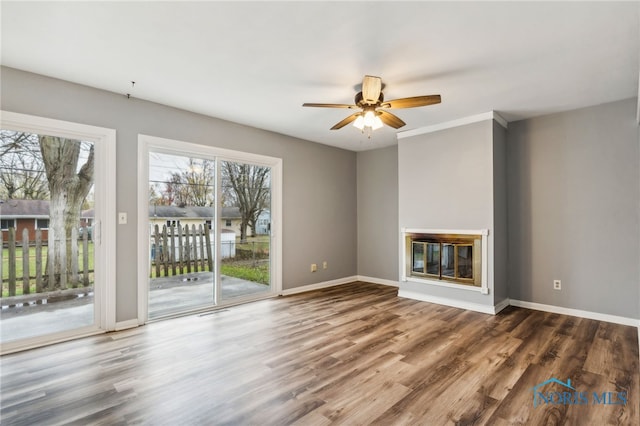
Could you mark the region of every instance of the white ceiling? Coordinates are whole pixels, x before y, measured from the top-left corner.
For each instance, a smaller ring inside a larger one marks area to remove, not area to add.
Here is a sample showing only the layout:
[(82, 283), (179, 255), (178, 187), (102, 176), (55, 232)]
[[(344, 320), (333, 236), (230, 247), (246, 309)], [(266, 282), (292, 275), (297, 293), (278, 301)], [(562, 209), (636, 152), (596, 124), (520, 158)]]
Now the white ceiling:
[(352, 126), (331, 132), (329, 128), (352, 112), (344, 109), (302, 108), (304, 102), (351, 103), (365, 74), (383, 77), (385, 99), (434, 94), (443, 96), (440, 105), (392, 111), (408, 124), (399, 131), (424, 127), (494, 110), (509, 121), (638, 96), (640, 35), (640, 2), (580, 2), (270, 2), (1, 2), (1, 64), (172, 106), (308, 140), (357, 151), (396, 144), (396, 130), (384, 127), (369, 139)]

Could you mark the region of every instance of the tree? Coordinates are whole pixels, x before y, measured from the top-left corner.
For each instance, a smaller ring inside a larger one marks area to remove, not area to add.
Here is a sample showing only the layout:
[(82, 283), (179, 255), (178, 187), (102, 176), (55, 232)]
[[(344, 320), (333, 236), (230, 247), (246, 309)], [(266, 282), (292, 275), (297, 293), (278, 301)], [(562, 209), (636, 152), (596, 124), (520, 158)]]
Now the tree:
[[(82, 205), (93, 185), (94, 175), (94, 144), (59, 137), (38, 135), (38, 139), (48, 183), (50, 195), (50, 212), (48, 252), (48, 271), (53, 288), (65, 288), (70, 272), (74, 270), (72, 262), (77, 262), (77, 256), (72, 255), (77, 249), (77, 229), (79, 222)], [(83, 147), (89, 150), (84, 164), (78, 169), (81, 151)]]
[(223, 192), (225, 195), (225, 200), (231, 205), (235, 205), (239, 207), (241, 215), (240, 237), (242, 241), (246, 240), (247, 234), (247, 226), (250, 226), (252, 230), (252, 236), (255, 236), (256, 222), (260, 214), (268, 204), (270, 200), (270, 168), (268, 167), (246, 164), (231, 162), (226, 161), (222, 163), (223, 185)]
[(0, 199), (47, 199), (49, 195), (48, 185), (41, 157), (37, 135), (28, 133), (5, 130), (0, 130), (1, 139), (0, 152)]
[(170, 204), (181, 206), (209, 206), (213, 205), (214, 199), (214, 180), (215, 162), (208, 160), (197, 160), (189, 157), (187, 167), (179, 172), (174, 172), (169, 175), (165, 184), (165, 189), (158, 199), (163, 201), (170, 200)]

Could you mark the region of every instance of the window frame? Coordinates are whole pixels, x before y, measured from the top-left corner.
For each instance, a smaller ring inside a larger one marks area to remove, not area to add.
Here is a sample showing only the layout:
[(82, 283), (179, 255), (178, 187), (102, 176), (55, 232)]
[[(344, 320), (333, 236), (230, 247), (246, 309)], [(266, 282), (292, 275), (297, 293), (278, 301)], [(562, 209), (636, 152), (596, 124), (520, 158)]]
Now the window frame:
[[(223, 161), (232, 161), (271, 167), (271, 212), (272, 216), (271, 227), (271, 291), (263, 297), (274, 297), (282, 294), (282, 199), (283, 185), (282, 176), (283, 160), (279, 158), (221, 148), (184, 141), (139, 134), (138, 139), (138, 257), (138, 323), (142, 325), (149, 321), (148, 316), (148, 290), (149, 262), (141, 261), (148, 258), (150, 251), (150, 240), (147, 234), (149, 221), (148, 206), (149, 153), (153, 151), (185, 156), (193, 155), (202, 158), (209, 158), (216, 161), (216, 173), (220, 173), (218, 164)], [(217, 300), (215, 305), (205, 309), (216, 309), (239, 303), (243, 301), (233, 300), (223, 301)], [(216, 218), (221, 218), (222, 206), (216, 202)], [(220, 235), (222, 227), (218, 226), (216, 230), (216, 239), (218, 245), (221, 240)], [(216, 264), (220, 264), (220, 249), (216, 247)], [(216, 279), (217, 286), (220, 282), (219, 275)]]
[[(49, 229), (50, 219), (48, 218), (35, 218), (34, 221), (34, 229), (37, 230), (47, 230)], [(39, 227), (38, 221), (46, 221), (46, 227)]]
[(11, 226), (7, 226), (7, 227), (2, 226), (2, 222), (9, 221), (13, 221), (13, 228), (16, 229), (17, 225), (17, 221), (15, 218), (11, 218), (9, 219), (0, 219), (0, 230), (3, 231), (8, 231)]

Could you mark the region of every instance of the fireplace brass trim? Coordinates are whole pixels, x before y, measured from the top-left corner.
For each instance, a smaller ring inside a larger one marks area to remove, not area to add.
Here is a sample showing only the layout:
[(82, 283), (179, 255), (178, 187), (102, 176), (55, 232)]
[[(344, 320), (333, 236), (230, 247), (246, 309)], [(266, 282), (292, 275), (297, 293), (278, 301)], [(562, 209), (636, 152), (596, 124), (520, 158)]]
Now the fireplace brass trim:
[[(484, 294), (488, 294), (486, 266), (487, 244), (486, 238), (488, 234), (488, 230), (470, 231), (459, 231), (455, 230), (441, 231), (410, 229), (402, 228), (403, 246), (404, 246), (402, 280), (422, 282), (441, 285), (480, 290)], [(471, 265), (472, 271), (472, 278), (463, 277), (460, 270), (461, 266), (458, 251), (460, 247), (471, 247), (472, 255)], [(443, 271), (443, 260), (444, 247), (447, 243), (453, 245), (452, 266), (453, 275), (447, 274)], [(436, 262), (428, 258), (429, 245), (438, 244), (438, 270), (436, 274), (433, 266)], [(414, 251), (414, 244), (423, 244), (417, 255)]]

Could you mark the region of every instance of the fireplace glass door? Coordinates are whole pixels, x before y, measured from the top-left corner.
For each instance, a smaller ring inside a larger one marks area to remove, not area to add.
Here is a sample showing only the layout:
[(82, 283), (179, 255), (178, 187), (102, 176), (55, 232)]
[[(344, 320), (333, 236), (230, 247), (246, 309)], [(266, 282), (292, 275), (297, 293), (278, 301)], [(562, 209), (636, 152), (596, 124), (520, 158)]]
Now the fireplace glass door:
[(427, 269), (426, 273), (429, 275), (440, 276), (440, 243), (433, 243), (429, 242), (426, 243), (427, 253), (426, 252), (427, 260)]
[(480, 286), (481, 239), (475, 236), (468, 238), (447, 235), (443, 237), (428, 236), (418, 239), (411, 238), (406, 247), (411, 249), (411, 258), (407, 265), (409, 274), (414, 276), (447, 281), (468, 285)]
[(441, 250), (441, 244), (432, 242), (420, 242), (412, 242), (412, 271), (414, 274), (427, 275), (431, 275), (436, 277), (440, 277), (440, 264), (441, 260), (440, 256)]
[(457, 245), (456, 250), (457, 248), (457, 277), (464, 279), (473, 279), (473, 246), (469, 244), (470, 245)]
[(455, 278), (455, 246), (452, 244), (442, 243), (442, 250), (441, 273), (442, 277)]
[(412, 272), (420, 274), (424, 274), (425, 270), (425, 264), (424, 260), (425, 254), (425, 244), (421, 242), (412, 242)]

